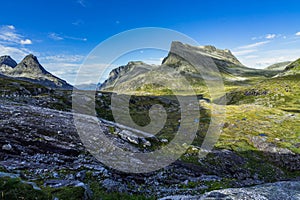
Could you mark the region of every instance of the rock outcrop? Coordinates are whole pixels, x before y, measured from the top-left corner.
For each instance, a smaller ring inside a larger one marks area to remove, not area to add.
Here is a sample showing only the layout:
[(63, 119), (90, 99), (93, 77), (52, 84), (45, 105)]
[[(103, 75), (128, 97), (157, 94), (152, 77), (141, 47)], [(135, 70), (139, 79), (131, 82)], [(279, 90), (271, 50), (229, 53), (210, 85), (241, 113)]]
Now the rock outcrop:
[(151, 70), (154, 66), (146, 64), (140, 61), (132, 61), (134, 62), (129, 62), (127, 65), (123, 66), (121, 66), (112, 70), (109, 75), (108, 79), (103, 82), (105, 83), (100, 84), (100, 89), (106, 89), (114, 87), (115, 84), (119, 82), (125, 82), (124, 77), (126, 77), (126, 81), (130, 79), (130, 77), (127, 78), (126, 75), (131, 73), (135, 73), (134, 74), (132, 77), (138, 76), (139, 74), (143, 74)]
[(162, 200), (216, 200), (220, 199), (237, 200), (246, 199), (265, 200), (269, 199), (276, 200), (284, 200), (282, 199), (296, 200), (300, 199), (300, 181), (290, 182), (286, 182), (281, 182), (266, 184), (261, 185), (247, 188), (239, 188), (219, 190), (209, 192), (203, 195), (197, 196), (171, 196), (159, 199)]
[(218, 49), (215, 47), (210, 45), (204, 46), (193, 46), (176, 41), (171, 43), (171, 49), (169, 55), (163, 60), (163, 64), (174, 64), (174, 52), (177, 52), (181, 50), (179, 49), (185, 49), (190, 52), (193, 53), (200, 54), (211, 58), (215, 61), (220, 62), (227, 63), (228, 66), (231, 65), (243, 66), (237, 58), (232, 54), (230, 50), (226, 49), (224, 50)]

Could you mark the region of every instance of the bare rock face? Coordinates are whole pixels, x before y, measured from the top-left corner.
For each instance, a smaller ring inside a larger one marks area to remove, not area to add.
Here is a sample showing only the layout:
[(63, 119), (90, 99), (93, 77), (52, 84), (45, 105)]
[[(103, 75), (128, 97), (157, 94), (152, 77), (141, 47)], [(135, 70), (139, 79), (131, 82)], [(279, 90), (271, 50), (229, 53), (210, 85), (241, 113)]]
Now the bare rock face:
[(226, 49), (224, 50), (218, 49), (215, 47), (210, 45), (204, 46), (193, 46), (176, 41), (172, 42), (169, 56), (164, 59), (163, 64), (170, 64), (174, 61), (172, 57), (172, 52), (178, 52), (179, 49), (185, 49), (192, 53), (201, 54), (205, 56), (211, 57), (213, 59), (218, 61), (222, 61), (228, 63), (228, 65), (232, 65), (243, 66), (237, 58), (232, 54), (230, 50)]
[(0, 64), (1, 68), (3, 64), (4, 65), (8, 66), (12, 68), (16, 67), (17, 64), (16, 61), (14, 61), (10, 56), (4, 55), (6, 56), (1, 56), (0, 59)]
[[(107, 80), (103, 83), (99, 85), (99, 89), (103, 91), (109, 91), (117, 85), (125, 93), (135, 90), (136, 85), (142, 86), (138, 89), (142, 92), (147, 85), (151, 85), (149, 80), (156, 80), (154, 81), (164, 80), (164, 83), (171, 83), (175, 81), (165, 75), (168, 74), (173, 78), (179, 77), (182, 75), (188, 78), (190, 77), (194, 80), (191, 82), (201, 82), (201, 75), (194, 65), (180, 56), (181, 55), (189, 55), (196, 59), (197, 64), (203, 67), (204, 70), (212, 69), (216, 66), (224, 79), (228, 79), (229, 81), (240, 80), (245, 80), (251, 76), (257, 76), (257, 74), (266, 74), (261, 71), (245, 67), (228, 49), (222, 50), (212, 46), (193, 46), (176, 41), (172, 43), (168, 56), (163, 60), (161, 65), (148, 65), (142, 62), (130, 62), (126, 65), (112, 70)], [(214, 78), (214, 74), (211, 74), (212, 78)]]
[(37, 57), (31, 54), (29, 55), (28, 55), (16, 66), (14, 72), (11, 74), (14, 76), (18, 76), (23, 77), (21, 76), (27, 77), (36, 78), (43, 75), (49, 75), (50, 73), (45, 70), (41, 65), (38, 60)]
[(6, 56), (1, 56), (0, 59), (0, 77), (3, 74), (9, 73), (9, 72), (13, 71), (13, 70), (17, 65), (17, 64), (10, 56), (4, 55)]
[(18, 65), (11, 57), (7, 56), (4, 56), (0, 58), (0, 73), (6, 76), (7, 76), (20, 79), (29, 81), (53, 88), (57, 88), (72, 89), (72, 86), (70, 85), (65, 81), (57, 77), (56, 77), (43, 68), (43, 67), (39, 62), (36, 56), (29, 54), (31, 55), (27, 55)]
[[(131, 61), (133, 62), (129, 62), (127, 65), (118, 67), (119, 68), (114, 69), (110, 72), (109, 77), (105, 82), (101, 84), (99, 88), (101, 89), (105, 89), (110, 88), (115, 86), (115, 84), (119, 84), (122, 82), (127, 82), (131, 80), (131, 78), (133, 78), (141, 74), (147, 73), (149, 71), (154, 67), (151, 65), (149, 65), (140, 61)], [(127, 76), (128, 74), (132, 74), (132, 76), (128, 77)]]

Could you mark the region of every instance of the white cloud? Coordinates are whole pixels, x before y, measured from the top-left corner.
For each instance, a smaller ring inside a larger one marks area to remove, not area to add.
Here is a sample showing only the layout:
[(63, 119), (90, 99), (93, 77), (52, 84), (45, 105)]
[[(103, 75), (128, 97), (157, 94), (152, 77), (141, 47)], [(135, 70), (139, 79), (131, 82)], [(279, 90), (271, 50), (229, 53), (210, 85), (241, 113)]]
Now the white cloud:
[(262, 41), (264, 42), (259, 42), (252, 44), (247, 45), (239, 47), (237, 48), (240, 49), (249, 49), (259, 47), (264, 45), (270, 43), (270, 41)]
[(83, 41), (87, 41), (87, 38), (83, 38), (70, 36), (63, 35), (55, 33), (51, 33), (47, 36), (51, 39), (57, 41), (68, 39), (72, 40)]
[(70, 36), (63, 36), (67, 39), (68, 39), (80, 41), (87, 41), (87, 38), (74, 37)]
[(82, 62), (84, 58), (84, 56), (80, 55), (52, 55), (50, 56), (46, 56), (41, 58), (41, 60), (46, 61), (44, 62), (54, 63), (58, 63), (56, 62), (63, 63), (67, 63)]
[(32, 41), (30, 39), (24, 38), (24, 36), (18, 33), (16, 29), (13, 25), (4, 25), (0, 26), (0, 54), (3, 55), (9, 55), (14, 59), (19, 62), (22, 59), (27, 55), (31, 53), (37, 54), (28, 49), (24, 48), (23, 44), (24, 45), (32, 44)]
[(71, 24), (75, 26), (79, 26), (85, 23), (84, 22), (84, 21), (80, 19), (75, 21)]
[(24, 36), (18, 33), (13, 25), (3, 25), (5, 26), (0, 26), (0, 43), (2, 44), (6, 44), (10, 45), (15, 44), (22, 44), (20, 45), (28, 44), (32, 44), (32, 41), (29, 39), (24, 39)]
[(267, 34), (265, 38), (268, 39), (274, 39), (276, 36), (276, 34)]
[(299, 36), (300, 36), (300, 32), (298, 32), (294, 35)]
[(251, 59), (260, 57), (257, 55), (249, 55), (244, 57), (247, 59)]
[(81, 5), (82, 7), (86, 7), (86, 1), (84, 0), (77, 0), (77, 3)]
[[(48, 71), (74, 85), (76, 81), (78, 85), (88, 83), (95, 83), (102, 82), (108, 78), (108, 75), (111, 70), (117, 67), (118, 66), (106, 64), (85, 64), (84, 66), (84, 70), (82, 69), (81, 68), (80, 75), (78, 74), (80, 69), (81, 66), (82, 68), (82, 63), (62, 62), (50, 62), (48, 63), (42, 63), (42, 64)], [(102, 77), (100, 72), (104, 70), (102, 69), (106, 69), (102, 75)]]
[(21, 39), (20, 44), (25, 45), (33, 44), (31, 43), (33, 42), (29, 39), (24, 39), (26, 40), (22, 40)]
[(264, 68), (271, 65), (275, 63), (286, 61), (293, 61), (299, 58), (300, 53), (300, 49), (290, 49), (288, 46), (287, 49), (280, 49), (267, 51), (263, 51), (255, 53), (255, 55), (241, 56), (237, 58), (244, 64), (249, 67), (258, 68)]
[(245, 49), (247, 50), (235, 51), (232, 53), (236, 56), (240, 56), (249, 54), (258, 51), (254, 49)]
[(1, 55), (9, 55), (14, 59), (16, 59), (16, 61), (20, 61), (21, 60), (27, 55), (31, 53), (33, 53), (33, 52), (25, 48), (21, 48), (11, 47), (5, 46), (0, 44), (0, 49)]
[(15, 27), (12, 25), (8, 25), (7, 27), (12, 30), (15, 30)]
[(50, 33), (48, 36), (49, 38), (54, 40), (57, 41), (65, 39), (59, 35), (60, 34), (54, 33)]

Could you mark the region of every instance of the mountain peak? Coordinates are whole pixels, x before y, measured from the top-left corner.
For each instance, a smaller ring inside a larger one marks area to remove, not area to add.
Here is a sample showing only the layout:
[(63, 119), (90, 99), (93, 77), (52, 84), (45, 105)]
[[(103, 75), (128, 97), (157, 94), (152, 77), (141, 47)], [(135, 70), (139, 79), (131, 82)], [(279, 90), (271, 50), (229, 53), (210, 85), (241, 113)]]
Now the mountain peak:
[(37, 57), (32, 54), (30, 54), (26, 56), (25, 57), (21, 62), (21, 63), (25, 63), (29, 62), (37, 64), (41, 65), (40, 64), (37, 58)]
[(18, 64), (16, 68), (24, 70), (25, 68), (29, 73), (30, 71), (34, 73), (34, 72), (38, 72), (44, 74), (48, 74), (48, 73), (42, 66), (39, 62), (37, 58), (37, 57), (32, 54), (29, 54)]
[(10, 56), (6, 55), (2, 56), (0, 58), (0, 66), (3, 65), (5, 65), (13, 68), (17, 66), (17, 65), (16, 61), (11, 58)]
[(72, 89), (72, 86), (70, 85), (65, 81), (53, 75), (45, 69), (44, 68), (39, 62), (37, 58), (37, 57), (32, 54), (28, 54), (18, 65), (10, 56), (4, 56), (0, 57), (0, 74), (2, 74), (6, 76), (25, 80), (41, 84), (45, 86), (47, 86), (55, 88), (61, 88)]
[(25, 56), (26, 57), (22, 60), (33, 60), (37, 62), (38, 62), (38, 60), (36, 56), (32, 54), (27, 54), (29, 55)]
[(179, 42), (180, 41), (173, 41), (171, 45), (171, 48), (170, 53), (178, 52), (178, 50), (186, 49), (187, 50), (190, 52), (194, 52), (197, 53), (210, 57), (214, 59), (226, 61), (239, 66), (243, 66), (237, 58), (232, 54), (230, 50), (226, 49), (225, 50), (219, 49), (214, 46), (210, 45), (200, 46), (193, 46)]

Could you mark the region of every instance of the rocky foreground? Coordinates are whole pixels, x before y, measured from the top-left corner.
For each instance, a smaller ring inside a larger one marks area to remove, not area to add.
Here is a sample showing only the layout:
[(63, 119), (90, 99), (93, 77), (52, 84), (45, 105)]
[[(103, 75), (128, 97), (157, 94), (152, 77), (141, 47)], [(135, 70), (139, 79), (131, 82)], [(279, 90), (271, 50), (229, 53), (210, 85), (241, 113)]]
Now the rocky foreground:
[(269, 200), (267, 199), (276, 200), (280, 200), (284, 199), (289, 200), (296, 200), (300, 199), (300, 182), (278, 182), (276, 183), (267, 184), (246, 188), (242, 188), (228, 189), (213, 191), (200, 196), (171, 196), (159, 199), (162, 200), (202, 200), (215, 199), (238, 200), (246, 200), (250, 199), (261, 200)]
[[(216, 189), (234, 187), (242, 187), (261, 184), (269, 181), (267, 172), (265, 177), (260, 175), (261, 169), (242, 168), (249, 160), (233, 151), (218, 149), (214, 150), (204, 159), (194, 162), (186, 162), (194, 157), (192, 151), (171, 165), (158, 171), (146, 174), (127, 174), (108, 168), (95, 159), (87, 152), (80, 139), (74, 126), (72, 113), (60, 111), (29, 105), (25, 105), (1, 100), (0, 107), (0, 164), (2, 168), (0, 177), (21, 178), (24, 183), (29, 184), (36, 190), (43, 190), (50, 188), (78, 187), (83, 189), (82, 199), (96, 199), (98, 189), (110, 193), (116, 192), (134, 195), (141, 194), (147, 197), (155, 198), (173, 195), (184, 195), (186, 199), (190, 199), (189, 195), (195, 195)], [(144, 145), (151, 146), (153, 140), (146, 141), (139, 138), (131, 137), (130, 130), (107, 121), (102, 121), (100, 126), (108, 137), (116, 142), (120, 147), (136, 151), (145, 151)], [(273, 196), (265, 196), (263, 190), (239, 189), (231, 189), (208, 194), (219, 194), (215, 196), (204, 196), (213, 199), (223, 198), (230, 199), (256, 198), (260, 195), (266, 199), (274, 199)], [(298, 170), (299, 155), (281, 155), (279, 157), (288, 166), (294, 166), (294, 170)], [(272, 173), (272, 181), (291, 179), (280, 167), (274, 167)], [(290, 199), (299, 199), (299, 182), (295, 182), (291, 188), (286, 193), (291, 194)], [(282, 190), (274, 190), (270, 195), (278, 194), (283, 195), (282, 191), (289, 187), (283, 185)], [(267, 184), (266, 189), (273, 187)], [(278, 189), (281, 185), (275, 185)], [(290, 165), (291, 159), (294, 163)], [(194, 199), (199, 197), (190, 197)]]

